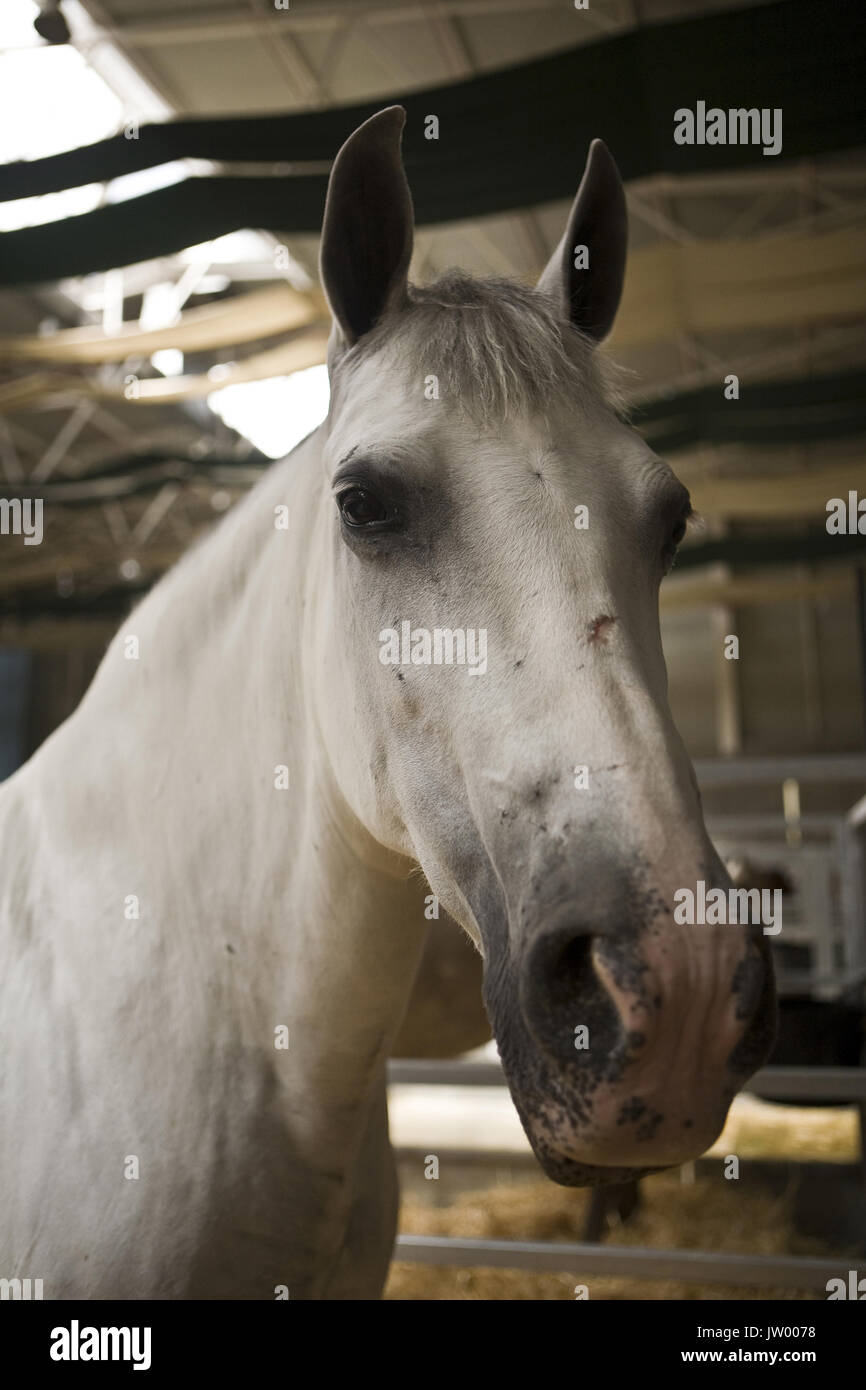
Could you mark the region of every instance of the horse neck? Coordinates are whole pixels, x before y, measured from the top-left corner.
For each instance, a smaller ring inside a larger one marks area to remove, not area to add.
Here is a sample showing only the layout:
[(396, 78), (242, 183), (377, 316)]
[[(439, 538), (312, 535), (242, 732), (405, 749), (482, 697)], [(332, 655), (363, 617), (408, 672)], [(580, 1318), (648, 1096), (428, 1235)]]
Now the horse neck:
[[(166, 935), (166, 951), (177, 951), (177, 933), (192, 934), (197, 967), (202, 949), (224, 967), (230, 950), (248, 1042), (282, 1023), (289, 1027), (295, 1074), (315, 1079), (317, 1095), (353, 1093), (381, 1057), (400, 1020), (424, 938), (423, 899), (406, 863), (378, 847), (350, 814), (337, 789), (316, 729), (303, 625), (315, 603), (313, 554), (324, 544), (330, 499), (320, 473), (320, 442), (316, 434), (273, 470), (209, 538), (168, 575), (122, 625), (81, 707), (29, 765), (54, 855), (69, 846), (79, 876), (87, 863), (91, 900), (121, 902), (133, 883), (142, 898), (142, 915)], [(289, 506), (289, 531), (274, 528), (274, 507)], [(125, 657), (131, 636), (138, 640), (138, 659)]]

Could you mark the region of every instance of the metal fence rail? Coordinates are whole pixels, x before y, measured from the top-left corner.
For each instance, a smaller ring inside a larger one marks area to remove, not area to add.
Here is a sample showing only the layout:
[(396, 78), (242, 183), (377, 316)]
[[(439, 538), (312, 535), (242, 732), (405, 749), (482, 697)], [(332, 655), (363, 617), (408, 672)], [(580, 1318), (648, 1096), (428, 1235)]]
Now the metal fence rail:
[[(866, 1068), (818, 1068), (787, 1066), (773, 1066), (760, 1069), (749, 1081), (747, 1089), (778, 1100), (818, 1098), (843, 1103), (866, 1102)], [(484, 1086), (506, 1086), (506, 1081), (499, 1060), (466, 1061), (454, 1060), (399, 1059), (388, 1063), (388, 1084), (418, 1084)]]
[(866, 1275), (866, 1264), (859, 1268), (850, 1257), (828, 1259), (603, 1246), (598, 1244), (513, 1241), (406, 1235), (397, 1237), (393, 1255), (396, 1260), (437, 1266), (488, 1267), (660, 1280), (669, 1279), (698, 1284), (714, 1283), (752, 1287), (788, 1289), (826, 1293), (828, 1280), (841, 1277), (847, 1282), (850, 1268), (856, 1270), (858, 1279)]
[[(825, 1259), (703, 1251), (613, 1247), (587, 1243), (517, 1241), (402, 1235), (397, 1237), (393, 1255), (396, 1260), (439, 1266), (507, 1268), (658, 1280), (671, 1279), (688, 1283), (786, 1289), (826, 1294), (829, 1279), (848, 1279), (850, 1269), (856, 1270), (858, 1280), (866, 1276), (866, 1266), (847, 1256)], [(866, 1068), (766, 1067), (750, 1080), (750, 1087), (778, 1100), (817, 1098), (866, 1106)], [(388, 1066), (388, 1084), (411, 1084), (504, 1086), (506, 1082), (499, 1060), (469, 1062), (413, 1059), (391, 1061)]]

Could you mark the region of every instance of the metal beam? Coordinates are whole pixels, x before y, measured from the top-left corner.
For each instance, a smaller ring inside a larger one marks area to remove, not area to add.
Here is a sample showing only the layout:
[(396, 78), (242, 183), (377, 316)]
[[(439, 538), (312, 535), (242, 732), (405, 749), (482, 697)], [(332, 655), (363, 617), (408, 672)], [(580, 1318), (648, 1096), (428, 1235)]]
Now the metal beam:
[[(721, 756), (738, 755), (742, 750), (742, 709), (738, 660), (725, 656), (726, 637), (731, 636), (739, 637), (735, 610), (731, 606), (719, 604), (713, 606), (711, 616), (716, 646), (715, 656), (716, 672), (716, 748)], [(713, 572), (718, 574), (720, 583), (729, 582), (733, 575), (729, 565), (712, 566)]]
[[(672, 175), (667, 173), (651, 174), (633, 181), (629, 186), (640, 194), (655, 191), (666, 195), (675, 194), (679, 197), (731, 194), (759, 193), (773, 186), (798, 190), (802, 176), (797, 166), (768, 170), (747, 167), (737, 171), (720, 171), (709, 174), (695, 173)], [(861, 168), (841, 168), (819, 165), (818, 170), (822, 183), (842, 187), (862, 188), (866, 180), (866, 172)]]
[[(202, 11), (201, 19), (187, 18), (174, 21), (121, 23), (104, 21), (104, 28), (76, 45), (80, 48), (109, 39), (135, 47), (156, 47), (161, 45), (235, 40), (272, 32), (270, 17), (243, 16), (220, 20)], [(366, 25), (387, 25), (430, 20), (430, 4), (414, 4), (393, 0), (388, 4), (378, 3), (360, 15), (354, 0), (304, 5), (302, 0), (292, 0), (291, 8), (274, 12), (276, 19), (287, 28), (298, 31), (315, 31), (331, 27), (335, 21), (351, 18), (360, 20)], [(442, 14), (468, 17), (494, 14), (540, 12), (560, 9), (557, 0), (443, 0), (439, 8)], [(599, 0), (593, 0), (596, 6), (595, 21), (602, 22), (597, 10)], [(622, 27), (611, 24), (609, 28)]]
[(278, 65), (290, 84), (289, 96), (303, 105), (312, 107), (325, 105), (332, 99), (331, 94), (312, 67), (298, 44), (295, 34), (282, 22), (285, 11), (276, 11), (269, 0), (247, 0), (254, 23), (264, 23), (265, 29), (257, 33), (269, 58)]
[[(754, 379), (767, 375), (776, 369), (798, 364), (801, 353), (801, 344), (786, 329), (778, 345), (744, 357), (731, 354), (727, 369), (735, 372), (742, 377), (748, 376)], [(657, 399), (718, 382), (718, 366), (708, 365), (692, 371), (684, 370), (680, 373), (668, 374), (648, 388), (642, 387), (629, 397), (630, 405), (647, 404)], [(834, 354), (848, 348), (860, 348), (863, 338), (863, 323), (859, 320), (855, 323), (831, 329), (815, 335), (811, 344), (812, 356), (816, 363), (829, 354)], [(620, 358), (627, 358), (627, 354), (621, 353)]]
[(776, 785), (790, 777), (804, 783), (846, 781), (866, 781), (866, 753), (774, 757), (752, 757), (741, 759), (694, 759), (693, 763), (698, 782), (703, 787), (742, 785)]
[(68, 448), (75, 440), (83, 427), (94, 414), (96, 407), (93, 401), (81, 400), (65, 422), (32, 471), (30, 482), (40, 483), (48, 478), (56, 466), (67, 454)]
[(648, 226), (662, 235), (678, 244), (693, 244), (698, 238), (657, 207), (652, 199), (652, 189), (638, 192), (631, 186), (626, 189), (627, 206), (630, 216), (635, 215)]
[[(848, 1104), (866, 1098), (866, 1068), (793, 1067), (773, 1066), (760, 1069), (748, 1082), (748, 1090), (779, 1100), (816, 1097)], [(501, 1064), (498, 1060), (474, 1061), (431, 1059), (401, 1059), (389, 1062), (387, 1072), (388, 1084), (462, 1085), (470, 1086), (503, 1087), (507, 1084)]]
[(866, 1271), (866, 1266), (857, 1268), (851, 1256), (822, 1259), (697, 1251), (647, 1249), (589, 1244), (457, 1238), (433, 1236), (400, 1235), (396, 1239), (393, 1256), (394, 1260), (440, 1266), (511, 1268), (662, 1280), (673, 1279), (695, 1284), (717, 1283), (726, 1285), (820, 1291), (825, 1294), (829, 1280), (849, 1277), (849, 1269), (856, 1268), (858, 1280)]
[(19, 483), (24, 481), (25, 473), (16, 449), (10, 428), (4, 417), (0, 416), (0, 466), (7, 481), (11, 483)]

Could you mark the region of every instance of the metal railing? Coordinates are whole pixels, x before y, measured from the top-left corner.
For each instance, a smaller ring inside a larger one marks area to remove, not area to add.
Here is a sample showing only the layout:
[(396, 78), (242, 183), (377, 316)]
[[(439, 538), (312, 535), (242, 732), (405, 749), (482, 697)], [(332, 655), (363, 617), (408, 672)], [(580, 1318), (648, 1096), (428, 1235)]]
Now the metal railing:
[[(866, 800), (863, 796), (846, 815), (804, 815), (796, 820), (807, 853), (792, 846), (783, 816), (708, 816), (708, 828), (719, 843), (748, 855), (780, 860), (806, 888), (794, 912), (793, 945), (799, 937), (814, 948), (814, 967), (790, 981), (792, 989), (803, 989), (820, 999), (834, 999), (866, 980), (866, 933), (863, 835), (866, 830)], [(491, 1267), (720, 1284), (826, 1293), (828, 1281), (856, 1269), (858, 1279), (866, 1276), (866, 1266), (845, 1255), (832, 1259), (706, 1251), (610, 1247), (597, 1244), (476, 1239), (406, 1235), (397, 1237), (394, 1259), (438, 1266)], [(866, 754), (770, 758), (710, 759), (694, 761), (702, 787), (780, 785), (789, 778), (805, 783), (866, 782)], [(762, 1068), (749, 1082), (749, 1090), (778, 1101), (819, 1100), (858, 1105), (863, 1165), (866, 1161), (866, 1068), (773, 1067)], [(499, 1060), (395, 1060), (388, 1064), (388, 1084), (506, 1086)]]
[[(656, 1280), (671, 1279), (686, 1283), (800, 1290), (804, 1292), (826, 1292), (829, 1279), (847, 1278), (850, 1269), (856, 1270), (858, 1280), (866, 1276), (866, 1265), (847, 1256), (820, 1258), (742, 1253), (604, 1246), (593, 1243), (536, 1242), (407, 1235), (397, 1236), (394, 1259), (436, 1266), (491, 1267)], [(763, 1096), (779, 1100), (816, 1099), (859, 1104), (861, 1116), (861, 1136), (866, 1112), (866, 1068), (769, 1067), (761, 1069), (749, 1083)], [(476, 1061), (405, 1059), (388, 1063), (388, 1084), (506, 1086), (505, 1077), (499, 1060)]]

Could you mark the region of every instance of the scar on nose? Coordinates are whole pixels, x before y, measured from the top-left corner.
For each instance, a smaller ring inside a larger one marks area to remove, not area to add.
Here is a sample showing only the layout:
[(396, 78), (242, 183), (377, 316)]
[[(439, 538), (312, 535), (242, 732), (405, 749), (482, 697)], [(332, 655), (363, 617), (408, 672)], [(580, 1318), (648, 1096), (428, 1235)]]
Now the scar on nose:
[(608, 629), (617, 621), (616, 616), (606, 615), (601, 615), (588, 623), (588, 639), (590, 643), (597, 641), (605, 642)]

